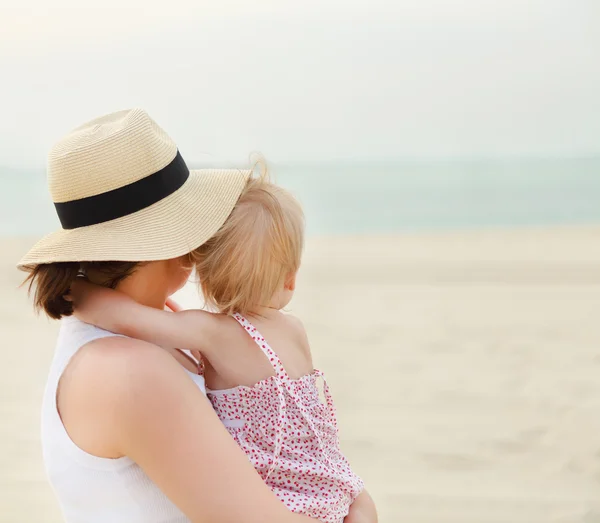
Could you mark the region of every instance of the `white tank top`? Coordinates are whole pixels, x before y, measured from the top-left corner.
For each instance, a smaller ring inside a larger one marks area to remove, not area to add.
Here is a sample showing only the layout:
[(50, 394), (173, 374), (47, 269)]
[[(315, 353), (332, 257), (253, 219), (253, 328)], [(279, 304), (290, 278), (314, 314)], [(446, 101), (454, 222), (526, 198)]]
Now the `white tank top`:
[[(116, 459), (101, 458), (87, 453), (73, 443), (66, 431), (57, 410), (56, 393), (60, 377), (73, 355), (83, 346), (93, 340), (115, 335), (71, 317), (62, 319), (55, 355), (50, 370), (42, 405), (41, 436), (45, 464), (48, 476), (63, 511), (66, 523), (190, 523), (182, 513), (147, 476), (137, 464), (127, 457)], [(200, 389), (205, 393), (204, 379), (200, 376), (189, 373)]]

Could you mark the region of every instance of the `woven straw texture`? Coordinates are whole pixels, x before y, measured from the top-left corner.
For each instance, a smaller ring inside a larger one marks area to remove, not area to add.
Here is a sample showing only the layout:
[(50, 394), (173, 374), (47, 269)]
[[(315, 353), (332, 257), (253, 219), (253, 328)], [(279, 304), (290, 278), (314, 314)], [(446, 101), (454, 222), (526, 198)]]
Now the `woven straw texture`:
[[(19, 263), (19, 267), (45, 263), (72, 261), (146, 261), (168, 259), (186, 254), (203, 243), (216, 233), (231, 212), (251, 174), (250, 170), (225, 170), (211, 169), (191, 171), (189, 179), (177, 191), (160, 201), (135, 213), (103, 223), (71, 230), (60, 230), (47, 236), (37, 243)], [(49, 154), (48, 183), (53, 202), (64, 202), (104, 193), (131, 183), (157, 172), (171, 162), (177, 153), (177, 146), (168, 136), (143, 110), (135, 109), (101, 117), (78, 128), (55, 145)]]

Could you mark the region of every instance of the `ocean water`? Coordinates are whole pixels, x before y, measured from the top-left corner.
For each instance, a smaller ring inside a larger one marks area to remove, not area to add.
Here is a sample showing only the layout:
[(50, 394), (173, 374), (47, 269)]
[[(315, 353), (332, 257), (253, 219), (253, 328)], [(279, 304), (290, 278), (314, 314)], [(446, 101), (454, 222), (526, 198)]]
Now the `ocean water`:
[[(600, 158), (577, 158), (573, 159), (523, 159), (451, 161), (410, 161), (383, 163), (319, 163), (270, 166), (276, 182), (290, 189), (300, 200), (306, 212), (308, 234), (316, 235), (339, 234), (385, 234), (407, 231), (432, 231), (457, 229), (592, 224), (600, 224)], [(59, 227), (48, 193), (43, 170), (19, 170), (0, 168), (0, 235), (40, 235)]]

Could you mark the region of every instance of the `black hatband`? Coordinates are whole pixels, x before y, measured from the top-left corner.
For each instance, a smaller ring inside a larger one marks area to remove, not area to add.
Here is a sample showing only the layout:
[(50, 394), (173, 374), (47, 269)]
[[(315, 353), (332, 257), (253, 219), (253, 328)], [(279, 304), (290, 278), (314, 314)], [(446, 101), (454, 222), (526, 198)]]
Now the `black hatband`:
[(63, 229), (74, 229), (106, 222), (131, 214), (148, 207), (160, 201), (175, 192), (185, 183), (189, 176), (189, 170), (178, 150), (174, 159), (167, 166), (153, 174), (125, 186), (103, 193), (85, 198), (54, 204)]

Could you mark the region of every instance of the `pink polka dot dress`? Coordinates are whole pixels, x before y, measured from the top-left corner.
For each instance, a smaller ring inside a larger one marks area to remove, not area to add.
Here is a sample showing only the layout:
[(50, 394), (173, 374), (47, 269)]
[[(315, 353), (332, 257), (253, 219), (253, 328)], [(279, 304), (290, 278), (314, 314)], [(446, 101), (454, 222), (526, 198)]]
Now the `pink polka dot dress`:
[[(276, 374), (251, 387), (241, 386), (222, 391), (208, 391), (209, 397), (217, 414), (237, 443), (245, 452), (257, 471), (283, 503), (292, 511), (329, 523), (342, 523), (349, 510), (350, 505), (363, 489), (363, 482), (351, 469), (349, 463), (340, 450), (334, 404), (323, 374), (317, 370), (296, 380), (289, 377), (277, 355), (253, 325), (238, 313), (235, 318), (255, 341), (272, 364)], [(321, 402), (318, 385), (319, 380), (323, 382), (323, 389), (326, 401)]]

